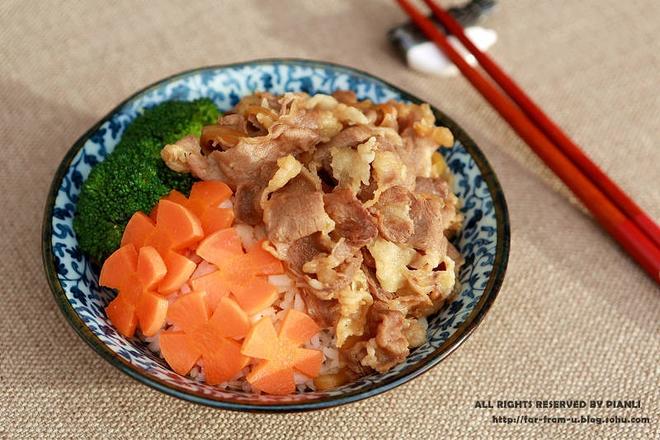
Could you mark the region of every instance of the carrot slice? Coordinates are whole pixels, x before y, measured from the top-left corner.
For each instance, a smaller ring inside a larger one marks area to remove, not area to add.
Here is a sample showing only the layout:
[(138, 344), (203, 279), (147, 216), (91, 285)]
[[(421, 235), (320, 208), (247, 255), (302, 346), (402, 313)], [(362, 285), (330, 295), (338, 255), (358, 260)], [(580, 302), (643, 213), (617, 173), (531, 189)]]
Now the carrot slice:
[(284, 318), (278, 336), (299, 347), (320, 331), (319, 327), (313, 319), (306, 314), (293, 309), (288, 309)]
[(180, 204), (185, 207), (187, 207), (186, 204), (188, 200), (183, 194), (176, 190), (173, 190), (169, 193), (163, 198), (160, 200), (167, 200), (176, 203)]
[(197, 292), (193, 292), (180, 296), (175, 302), (170, 305), (167, 315), (167, 320), (187, 333), (192, 333), (206, 325), (209, 319), (209, 312), (206, 304), (204, 292)]
[(206, 383), (215, 384), (227, 381), (238, 374), (249, 362), (249, 358), (241, 353), (241, 344), (229, 337), (243, 337), (249, 328), (249, 320), (244, 311), (230, 298), (222, 298), (211, 318), (209, 319), (204, 292), (192, 292), (179, 297), (169, 308), (168, 319), (183, 331), (165, 332), (161, 335), (161, 350), (166, 360), (174, 370), (182, 374), (188, 373), (196, 361), (201, 357)]
[(231, 189), (223, 182), (218, 180), (210, 180), (206, 181), (200, 181), (193, 184), (190, 195), (190, 200), (198, 200), (206, 202), (207, 206), (217, 206), (231, 197), (232, 193)]
[(146, 336), (153, 336), (162, 328), (165, 322), (168, 310), (169, 301), (158, 294), (151, 292), (144, 292), (141, 296), (135, 312), (142, 332)]
[(260, 277), (251, 276), (234, 272), (221, 272), (224, 282), (245, 312), (249, 314), (254, 314), (270, 306), (276, 301), (279, 296), (277, 289), (265, 279)]
[(148, 216), (151, 221), (155, 224), (157, 219), (157, 205), (153, 207)]
[[(299, 315), (312, 319), (299, 312), (291, 313), (291, 310), (285, 317), (283, 324), (284, 330), (277, 334), (270, 318), (264, 318), (255, 325), (245, 337), (241, 351), (244, 355), (263, 359), (246, 377), (250, 384), (259, 390), (273, 394), (287, 394), (295, 391), (295, 385), (293, 377), (294, 369), (301, 372), (312, 378), (318, 376), (323, 359), (323, 355), (320, 351), (307, 349), (298, 347), (312, 336), (311, 332), (312, 326), (308, 321)], [(298, 336), (296, 330), (305, 335), (305, 338)], [(296, 336), (290, 338), (291, 334)]]
[(293, 369), (289, 367), (277, 368), (272, 362), (266, 361), (254, 367), (246, 377), (249, 383), (255, 388), (263, 392), (276, 395), (286, 395), (295, 392), (295, 385), (293, 377)]
[(234, 221), (234, 213), (232, 209), (215, 207), (208, 207), (200, 217), (200, 218), (205, 235), (209, 235), (219, 230), (231, 227)]
[(258, 275), (272, 275), (285, 273), (283, 263), (268, 252), (262, 247), (264, 240), (262, 240), (255, 245), (246, 253), (246, 257), (243, 261), (243, 266), (248, 270)]
[(222, 337), (212, 337), (208, 339), (215, 342), (206, 348), (202, 355), (205, 378), (208, 384), (215, 385), (231, 379), (239, 373), (248, 363), (250, 359), (240, 353), (241, 344), (233, 340)]
[(138, 323), (134, 304), (127, 300), (126, 297), (121, 294), (111, 301), (105, 309), (107, 315), (110, 320), (119, 333), (128, 338), (133, 337)]
[[(255, 246), (247, 253), (243, 253), (240, 237), (234, 227), (217, 231), (200, 242), (196, 250), (197, 254), (205, 260), (219, 267), (218, 274), (210, 276), (207, 285), (211, 284), (210, 280), (221, 286), (223, 290), (228, 289), (236, 298), (241, 307), (249, 314), (253, 314), (270, 306), (279, 296), (276, 287), (256, 275), (283, 273), (284, 269), (282, 263), (259, 246)], [(214, 301), (220, 294), (213, 294)]]
[(273, 359), (277, 354), (278, 338), (270, 318), (265, 317), (258, 321), (249, 331), (245, 338), (241, 349), (241, 353), (247, 356), (265, 359)]
[(157, 251), (150, 247), (142, 247), (138, 255), (133, 244), (128, 244), (113, 253), (105, 262), (101, 270), (99, 284), (117, 289), (119, 294), (106, 308), (106, 314), (121, 334), (127, 337), (133, 337), (138, 323), (144, 334), (150, 336), (154, 334), (163, 326), (168, 305), (166, 300), (149, 291), (165, 276), (165, 265)]
[(138, 278), (145, 289), (152, 289), (165, 277), (167, 270), (165, 263), (155, 248), (148, 246), (141, 248), (138, 255), (137, 266), (137, 272)]
[(201, 181), (193, 184), (189, 199), (176, 190), (172, 191), (165, 199), (179, 204), (188, 209), (200, 219), (205, 235), (209, 235), (218, 230), (230, 227), (234, 218), (233, 209), (219, 208), (218, 205), (229, 198), (232, 194), (231, 189), (224, 183), (220, 181)]
[(193, 367), (201, 355), (201, 350), (195, 345), (190, 343), (190, 337), (182, 331), (170, 331), (161, 333), (160, 338), (160, 345), (161, 353), (172, 369), (179, 374), (186, 375)]
[(158, 233), (168, 235), (172, 239), (171, 250), (178, 250), (193, 245), (203, 237), (203, 231), (199, 220), (191, 211), (179, 204), (168, 200), (161, 200), (158, 205), (156, 228)]
[(214, 311), (221, 299), (229, 295), (229, 291), (226, 286), (225, 288), (224, 279), (218, 270), (216, 271), (191, 280), (192, 289), (196, 291), (204, 291), (207, 293), (206, 300), (209, 310)]
[(220, 230), (208, 236), (198, 244), (196, 251), (199, 256), (205, 260), (217, 266), (221, 266), (231, 260), (233, 257), (242, 255), (243, 253), (241, 242), (239, 236), (234, 228), (230, 228)]
[(136, 248), (131, 244), (123, 246), (108, 257), (102, 266), (99, 278), (99, 285), (119, 289), (120, 289), (128, 283), (132, 283), (133, 279), (127, 279), (131, 274), (137, 271), (138, 255)]
[(156, 227), (152, 219), (141, 212), (135, 212), (127, 224), (122, 236), (121, 247), (130, 244), (134, 245), (136, 249), (143, 247), (149, 238), (155, 232)]
[(176, 252), (170, 250), (163, 254), (163, 260), (167, 268), (167, 272), (158, 285), (158, 293), (167, 294), (178, 290), (190, 277), (196, 268), (196, 264), (189, 259)]
[(213, 328), (219, 336), (234, 338), (241, 338), (245, 336), (250, 329), (250, 322), (247, 314), (235, 301), (228, 297), (224, 297), (219, 302), (212, 317), (209, 322), (209, 326)]
[(304, 374), (310, 377), (314, 377), (318, 376), (323, 360), (323, 355), (321, 351), (302, 348), (298, 348), (294, 350), (293, 361), (295, 368)]

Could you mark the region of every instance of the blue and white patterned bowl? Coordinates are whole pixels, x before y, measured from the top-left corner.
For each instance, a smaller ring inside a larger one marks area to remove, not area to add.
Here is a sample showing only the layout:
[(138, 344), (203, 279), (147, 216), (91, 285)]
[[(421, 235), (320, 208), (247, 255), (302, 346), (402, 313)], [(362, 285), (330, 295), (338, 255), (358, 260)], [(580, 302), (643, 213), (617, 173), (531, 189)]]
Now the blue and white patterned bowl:
[(105, 359), (125, 373), (143, 383), (171, 395), (191, 401), (225, 409), (285, 412), (325, 408), (359, 400), (387, 391), (418, 376), (440, 362), (471, 334), (488, 310), (502, 283), (508, 259), (509, 243), (509, 224), (505, 199), (496, 177), (481, 151), (459, 126), (440, 111), (433, 109), (440, 124), (450, 128), (457, 139), (453, 148), (441, 150), (455, 177), (455, 190), (463, 202), (464, 228), (455, 242), (466, 261), (460, 275), (462, 288), (457, 298), (429, 320), (428, 343), (412, 351), (406, 361), (384, 374), (373, 374), (334, 390), (287, 396), (254, 395), (235, 391), (224, 391), (176, 374), (141, 342), (123, 338), (110, 324), (103, 309), (110, 299), (111, 293), (98, 287), (98, 270), (79, 249), (72, 228), (72, 222), (81, 185), (94, 165), (103, 160), (114, 148), (126, 127), (143, 109), (168, 100), (190, 100), (208, 96), (223, 110), (229, 109), (243, 96), (259, 89), (280, 94), (287, 91), (304, 91), (310, 93), (329, 93), (337, 89), (351, 89), (362, 99), (368, 98), (380, 102), (390, 99), (417, 102), (421, 100), (386, 82), (364, 72), (332, 64), (312, 61), (277, 59), (195, 69), (165, 79), (129, 97), (83, 135), (71, 148), (62, 161), (53, 180), (46, 206), (43, 228), (43, 259), (46, 273), (55, 298), (67, 320), (84, 340)]

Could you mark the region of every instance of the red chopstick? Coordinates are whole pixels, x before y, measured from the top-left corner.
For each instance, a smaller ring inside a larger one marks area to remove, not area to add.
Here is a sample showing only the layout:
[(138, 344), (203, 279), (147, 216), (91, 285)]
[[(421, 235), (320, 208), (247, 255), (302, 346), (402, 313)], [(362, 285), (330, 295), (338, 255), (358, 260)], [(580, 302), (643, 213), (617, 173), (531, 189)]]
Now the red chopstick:
[(604, 195), (598, 187), (569, 159), (545, 135), (510, 98), (500, 92), (498, 88), (468, 64), (448, 42), (443, 34), (435, 25), (407, 0), (397, 0), (399, 4), (415, 23), (449, 58), (480, 93), (534, 151), (573, 192), (589, 210), (601, 225), (640, 265), (660, 285), (660, 249), (640, 230), (638, 226)]
[(446, 11), (432, 0), (424, 0), (440, 23), (446, 28), (448, 32), (455, 36), (470, 53), (474, 55), (481, 66), (491, 77), (553, 143), (616, 205), (632, 221), (640, 228), (655, 245), (660, 247), (660, 228), (635, 202), (592, 161), (581, 150), (524, 92), (488, 55), (477, 48), (465, 34), (461, 25)]

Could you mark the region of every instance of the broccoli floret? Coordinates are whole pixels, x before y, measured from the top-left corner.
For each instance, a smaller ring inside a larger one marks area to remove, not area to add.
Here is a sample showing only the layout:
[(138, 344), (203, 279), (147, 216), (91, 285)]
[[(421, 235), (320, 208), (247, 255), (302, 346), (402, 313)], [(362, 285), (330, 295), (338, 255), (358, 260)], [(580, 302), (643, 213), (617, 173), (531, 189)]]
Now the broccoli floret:
[(166, 102), (144, 112), (127, 128), (120, 142), (109, 156), (94, 168), (82, 187), (73, 224), (81, 250), (99, 264), (119, 247), (124, 228), (135, 211), (149, 212), (163, 195), (175, 188), (187, 195), (194, 180), (190, 174), (177, 173), (169, 169), (160, 158), (160, 151), (165, 144), (172, 143), (189, 134), (199, 135), (203, 126), (215, 122), (219, 113), (213, 102), (205, 98), (191, 102)]

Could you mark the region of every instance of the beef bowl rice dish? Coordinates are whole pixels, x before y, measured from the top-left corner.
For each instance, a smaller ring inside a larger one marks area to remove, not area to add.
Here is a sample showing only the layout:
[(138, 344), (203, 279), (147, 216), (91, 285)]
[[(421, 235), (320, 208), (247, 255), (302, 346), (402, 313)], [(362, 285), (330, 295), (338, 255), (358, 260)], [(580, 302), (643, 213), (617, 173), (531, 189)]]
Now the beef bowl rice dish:
[(427, 340), (427, 317), (437, 312), (456, 290), (461, 257), (450, 241), (463, 224), (457, 197), (452, 193), (449, 171), (437, 149), (454, 145), (451, 131), (438, 125), (429, 106), (390, 101), (382, 104), (357, 100), (354, 92), (338, 91), (331, 95), (254, 93), (241, 99), (232, 110), (220, 116), (211, 101), (165, 102), (144, 112), (127, 128), (119, 145), (104, 162), (96, 166), (83, 186), (73, 224), (82, 250), (101, 265), (99, 284), (115, 290), (116, 295), (106, 308), (107, 317), (123, 336), (140, 338), (176, 372), (221, 388), (258, 393), (283, 394), (335, 388), (372, 372), (387, 372)]

